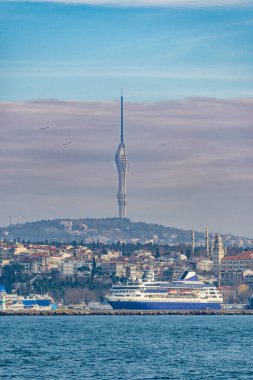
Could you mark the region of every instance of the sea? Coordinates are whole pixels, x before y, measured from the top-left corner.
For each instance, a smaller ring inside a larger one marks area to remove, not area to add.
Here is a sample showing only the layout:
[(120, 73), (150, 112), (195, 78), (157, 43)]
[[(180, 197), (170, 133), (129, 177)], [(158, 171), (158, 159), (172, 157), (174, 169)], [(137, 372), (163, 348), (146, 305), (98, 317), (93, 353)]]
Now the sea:
[(47, 379), (51, 380), (78, 379), (122, 379), (126, 380), (177, 379), (197, 380), (218, 379), (253, 379), (253, 316), (242, 315), (186, 316), (181, 315), (138, 316), (0, 316), (0, 379)]

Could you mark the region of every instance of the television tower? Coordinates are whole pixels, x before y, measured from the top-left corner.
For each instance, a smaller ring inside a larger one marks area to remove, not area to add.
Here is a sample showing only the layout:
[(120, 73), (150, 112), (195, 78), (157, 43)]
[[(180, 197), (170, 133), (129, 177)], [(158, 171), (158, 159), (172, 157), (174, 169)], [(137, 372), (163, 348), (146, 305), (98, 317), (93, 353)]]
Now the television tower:
[(118, 172), (119, 184), (117, 197), (118, 201), (119, 211), (119, 218), (126, 218), (127, 195), (126, 194), (126, 175), (129, 169), (129, 164), (126, 155), (126, 151), (124, 141), (124, 135), (123, 112), (123, 93), (121, 89), (121, 137), (119, 146), (115, 155), (115, 160)]

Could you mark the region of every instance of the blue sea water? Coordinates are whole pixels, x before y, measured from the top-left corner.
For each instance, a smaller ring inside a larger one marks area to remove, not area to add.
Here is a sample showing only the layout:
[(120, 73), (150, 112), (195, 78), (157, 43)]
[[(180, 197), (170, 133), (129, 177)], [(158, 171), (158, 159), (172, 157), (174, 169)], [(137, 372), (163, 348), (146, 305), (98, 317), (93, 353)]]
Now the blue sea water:
[(203, 380), (210, 379), (253, 379), (253, 316), (165, 316), (53, 316), (49, 317), (37, 316), (12, 316), (0, 317), (0, 379), (48, 379), (52, 380), (77, 379), (132, 379), (171, 379)]

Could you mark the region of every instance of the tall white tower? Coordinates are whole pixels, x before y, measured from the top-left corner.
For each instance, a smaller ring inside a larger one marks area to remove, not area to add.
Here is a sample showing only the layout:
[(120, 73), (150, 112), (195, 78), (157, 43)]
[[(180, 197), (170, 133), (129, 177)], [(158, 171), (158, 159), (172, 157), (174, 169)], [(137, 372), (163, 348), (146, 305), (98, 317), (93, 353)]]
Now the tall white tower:
[(6, 308), (6, 298), (5, 298), (6, 296), (5, 291), (2, 291), (1, 294), (1, 298), (0, 296), (1, 300), (1, 311), (5, 312)]
[(118, 201), (119, 211), (119, 218), (126, 218), (127, 195), (126, 194), (126, 175), (129, 169), (129, 164), (126, 155), (126, 151), (124, 141), (124, 135), (123, 112), (123, 95), (121, 91), (121, 139), (117, 151), (115, 155), (115, 160), (118, 172), (119, 184), (117, 197)]
[(195, 232), (193, 228), (192, 231), (191, 237), (192, 247), (192, 253), (191, 251), (192, 254), (192, 258), (194, 256), (195, 250)]
[(208, 228), (206, 228), (205, 238), (206, 240), (206, 256), (209, 257), (209, 235)]
[(214, 244), (212, 249), (213, 263), (213, 270), (216, 274), (219, 273), (220, 267), (220, 263), (224, 256), (224, 250), (221, 238), (222, 237), (218, 234), (215, 235)]

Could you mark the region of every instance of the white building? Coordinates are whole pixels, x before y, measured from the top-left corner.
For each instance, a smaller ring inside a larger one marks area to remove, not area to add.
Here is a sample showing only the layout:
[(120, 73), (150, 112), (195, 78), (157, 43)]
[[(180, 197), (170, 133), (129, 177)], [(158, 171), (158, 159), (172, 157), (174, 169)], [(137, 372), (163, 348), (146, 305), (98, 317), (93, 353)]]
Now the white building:
[(21, 258), (17, 262), (21, 265), (22, 265), (25, 272), (28, 273), (32, 273), (37, 274), (42, 273), (47, 271), (47, 257), (45, 256), (29, 256)]
[(108, 254), (102, 255), (102, 258), (103, 262), (113, 260), (111, 259), (116, 259), (122, 256), (122, 253), (120, 251), (116, 251), (108, 250), (107, 253)]
[(77, 272), (78, 268), (82, 267), (83, 266), (87, 266), (87, 265), (86, 261), (82, 260), (67, 260), (60, 263), (60, 271), (62, 275), (68, 276), (72, 276)]
[(226, 270), (243, 271), (249, 269), (253, 269), (253, 251), (245, 251), (233, 256), (227, 256), (222, 259), (221, 266), (221, 270)]
[(197, 260), (196, 264), (197, 270), (205, 272), (209, 272), (211, 271), (213, 267), (213, 263), (210, 259), (206, 258), (202, 258), (202, 259)]
[(98, 266), (101, 266), (103, 270), (104, 273), (110, 276), (110, 275), (114, 274), (116, 276), (121, 277), (125, 277), (126, 275), (126, 269), (125, 265), (121, 263), (111, 262), (107, 263), (103, 262)]

